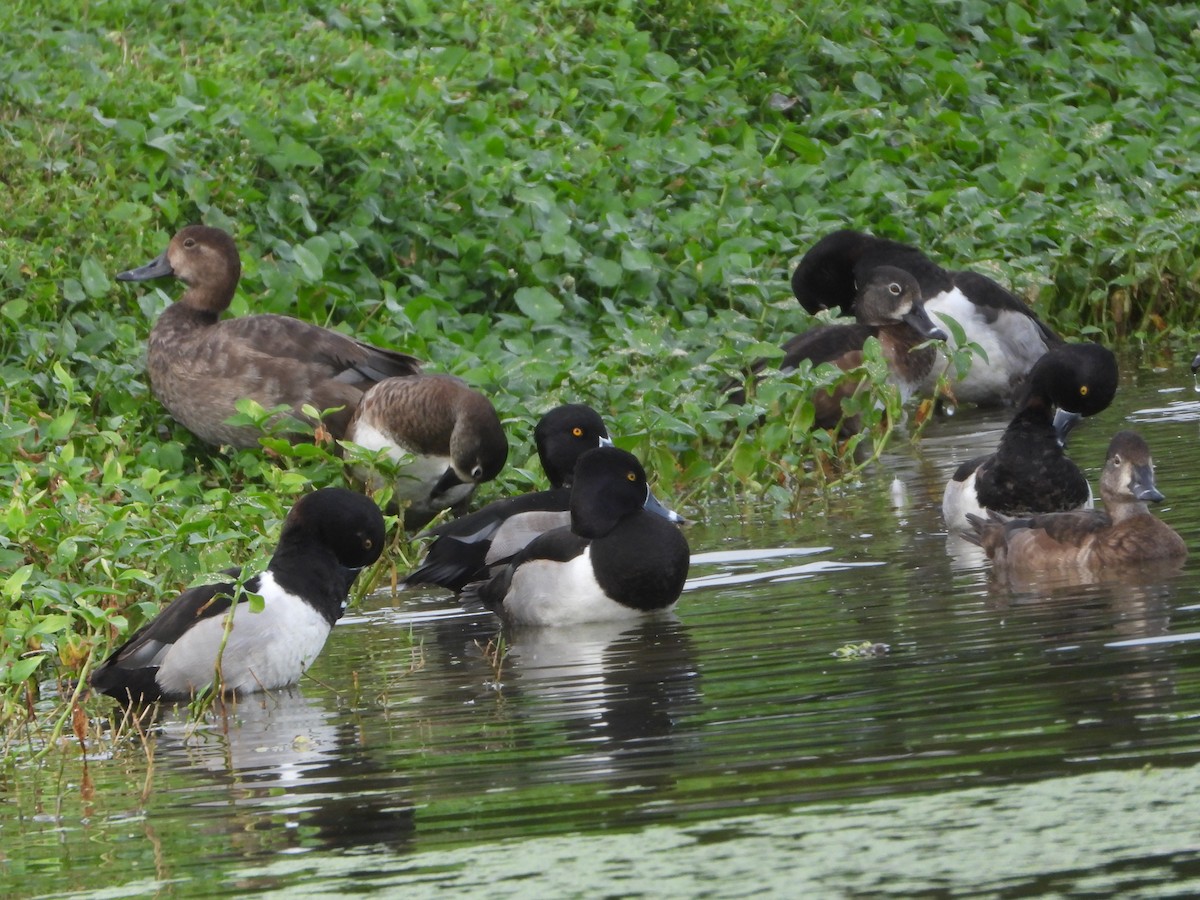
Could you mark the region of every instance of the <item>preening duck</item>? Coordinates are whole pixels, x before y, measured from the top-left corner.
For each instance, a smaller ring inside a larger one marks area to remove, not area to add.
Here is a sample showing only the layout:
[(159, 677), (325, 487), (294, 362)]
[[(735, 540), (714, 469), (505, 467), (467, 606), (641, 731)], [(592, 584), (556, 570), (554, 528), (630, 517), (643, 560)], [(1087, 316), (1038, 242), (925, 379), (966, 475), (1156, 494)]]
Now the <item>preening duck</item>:
[[(1024, 302), (990, 278), (976, 272), (944, 270), (916, 247), (845, 228), (824, 236), (806, 252), (792, 275), (792, 290), (804, 309), (813, 313), (826, 308), (853, 315), (859, 285), (879, 266), (893, 266), (906, 270), (917, 280), (927, 313), (944, 326), (950, 347), (959, 346), (953, 330), (945, 320), (948, 316), (959, 324), (967, 341), (979, 345), (987, 359), (974, 358), (968, 373), (953, 381), (954, 395), (959, 402), (986, 405), (1011, 403), (1036, 361), (1050, 348), (1063, 342)], [(942, 366), (936, 367), (925, 381), (923, 392), (931, 391)]]
[[(347, 428), (346, 439), (371, 450), (386, 450), (389, 458), (402, 463), (394, 487), (394, 500), (404, 508), (405, 528), (420, 529), (444, 509), (464, 509), (478, 484), (495, 479), (508, 457), (508, 442), (499, 417), (490, 400), (458, 378), (448, 375), (423, 375), (387, 379), (366, 390)], [(379, 486), (377, 475), (358, 466), (355, 473), (373, 489)]]

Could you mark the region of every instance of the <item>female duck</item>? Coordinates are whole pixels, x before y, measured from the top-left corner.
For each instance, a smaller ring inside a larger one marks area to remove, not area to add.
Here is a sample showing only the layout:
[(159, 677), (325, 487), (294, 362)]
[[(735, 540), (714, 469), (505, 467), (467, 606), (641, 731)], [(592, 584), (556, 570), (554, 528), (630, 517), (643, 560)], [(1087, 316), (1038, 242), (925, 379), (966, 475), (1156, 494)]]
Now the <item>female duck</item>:
[(1013, 519), (969, 517), (975, 532), (966, 537), (983, 547), (998, 569), (1025, 571), (1081, 570), (1093, 573), (1107, 567), (1128, 567), (1146, 563), (1183, 561), (1187, 554), (1186, 545), (1176, 532), (1149, 512), (1147, 504), (1165, 499), (1156, 487), (1152, 459), (1146, 442), (1133, 431), (1121, 431), (1110, 442), (1100, 484), (1105, 511), (1080, 510)]
[(177, 232), (162, 255), (145, 266), (116, 275), (118, 280), (135, 282), (173, 275), (187, 286), (182, 296), (160, 315), (149, 336), (148, 369), (152, 390), (173, 417), (208, 444), (256, 447), (262, 431), (251, 425), (227, 425), (239, 398), (251, 398), (268, 410), (284, 405), (290, 408), (290, 417), (312, 425), (301, 409), (308, 404), (319, 411), (338, 408), (322, 420), (334, 437), (341, 438), (363, 391), (383, 378), (418, 373), (420, 363), (411, 356), (360, 342), (340, 333), (281, 315), (263, 314), (220, 320), (233, 298), (242, 267), (233, 239), (218, 228), (194, 225)]
[[(456, 377), (445, 375), (424, 375), (387, 379), (366, 390), (347, 428), (346, 439), (373, 451), (386, 449), (388, 458), (402, 463), (394, 489), (394, 499), (405, 508), (405, 527), (411, 530), (421, 528), (442, 510), (465, 507), (477, 485), (497, 477), (508, 456), (508, 443), (499, 417), (491, 401)], [(360, 466), (354, 470), (373, 490), (379, 486), (377, 476)]]
[[(491, 569), (506, 563), (537, 536), (549, 530), (570, 525), (570, 491), (578, 458), (587, 451), (612, 444), (603, 420), (594, 410), (583, 404), (566, 404), (547, 412), (538, 422), (534, 434), (538, 456), (552, 489), (498, 500), (471, 514), (439, 525), (430, 532), (435, 537), (422, 564), (407, 577), (404, 585), (435, 584), (459, 592), (469, 583), (487, 578)], [(680, 524), (683, 518), (664, 507), (649, 493), (646, 508)]]
[[(217, 680), (224, 693), (249, 693), (294, 685), (317, 657), (331, 629), (344, 611), (350, 587), (359, 569), (374, 562), (382, 551), (385, 533), (382, 513), (369, 498), (340, 488), (326, 488), (300, 498), (286, 517), (277, 547), (265, 571), (242, 580), (194, 587), (183, 592), (160, 614), (140, 629), (89, 676), (91, 687), (124, 702), (147, 702), (162, 698), (188, 698)], [(253, 611), (248, 601), (251, 594), (263, 597), (261, 610)], [(234, 618), (226, 640), (226, 614), (233, 606)]]
[(645, 470), (631, 453), (607, 446), (587, 452), (578, 461), (570, 504), (570, 526), (548, 531), (535, 539), (489, 580), (468, 585), (463, 596), (469, 600), (478, 599), (509, 623), (546, 626), (629, 618), (673, 607), (682, 591), (689, 566), (689, 547), (680, 529), (644, 508), (649, 491)]
[[(933, 324), (926, 313), (917, 281), (907, 271), (882, 265), (869, 273), (854, 305), (857, 325), (824, 325), (796, 336), (783, 345), (784, 356), (778, 365), (783, 372), (793, 371), (805, 359), (815, 364), (830, 362), (847, 372), (863, 363), (863, 346), (870, 336), (879, 339), (893, 381), (900, 390), (903, 399), (907, 400), (928, 375), (936, 361), (936, 352), (931, 346), (916, 350), (917, 345), (931, 339), (944, 340), (946, 335)], [(816, 408), (815, 425), (824, 428), (835, 428), (842, 419), (842, 400), (859, 389), (859, 383), (850, 382), (831, 392), (823, 392), (812, 397)], [(843, 425), (843, 431), (857, 431), (856, 422)], [(739, 390), (730, 398), (739, 403), (742, 395)]]
[[(826, 308), (852, 314), (856, 299), (855, 284), (861, 284), (870, 271), (882, 265), (896, 266), (909, 272), (916, 278), (928, 312), (943, 321), (953, 319), (961, 326), (966, 342), (978, 344), (987, 357), (974, 360), (968, 372), (953, 384), (957, 401), (978, 404), (1004, 404), (1010, 402), (1036, 361), (1050, 348), (1062, 342), (1024, 302), (992, 280), (976, 272), (944, 270), (915, 247), (851, 230), (839, 230), (825, 236), (806, 253), (792, 276), (793, 293), (809, 313)], [(936, 366), (922, 387), (923, 392), (931, 391), (942, 366)], [(950, 346), (958, 346), (952, 335)]]
[(943, 514), (950, 530), (968, 529), (968, 514), (984, 516), (988, 510), (1008, 515), (1055, 512), (1080, 508), (1090, 503), (1091, 493), (1085, 476), (1065, 454), (1061, 439), (1065, 431), (1056, 428), (1055, 409), (1079, 416), (1091, 416), (1109, 407), (1117, 387), (1118, 375), (1114, 354), (1095, 343), (1061, 345), (1044, 355), (1032, 369), (1018, 411), (1005, 430), (996, 453), (967, 461), (956, 470), (943, 495)]

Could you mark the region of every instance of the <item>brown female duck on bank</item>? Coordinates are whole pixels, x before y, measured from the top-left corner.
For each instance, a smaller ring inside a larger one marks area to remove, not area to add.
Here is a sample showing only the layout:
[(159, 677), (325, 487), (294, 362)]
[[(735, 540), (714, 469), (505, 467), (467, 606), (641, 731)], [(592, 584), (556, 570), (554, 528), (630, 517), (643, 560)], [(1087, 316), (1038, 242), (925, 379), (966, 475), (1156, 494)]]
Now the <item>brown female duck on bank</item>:
[[(936, 350), (931, 347), (915, 348), (929, 340), (945, 340), (946, 336), (930, 319), (925, 310), (919, 286), (911, 273), (895, 267), (881, 266), (870, 272), (859, 290), (854, 307), (857, 323), (852, 325), (824, 325), (795, 336), (783, 345), (784, 356), (778, 365), (783, 373), (794, 371), (803, 360), (811, 360), (814, 365), (830, 362), (847, 372), (863, 364), (865, 342), (872, 336), (878, 339), (888, 365), (890, 379), (899, 389), (903, 400), (907, 400), (933, 369), (937, 358)], [(834, 390), (817, 393), (812, 398), (816, 408), (815, 425), (822, 428), (840, 427), (844, 435), (860, 430), (857, 422), (843, 422), (842, 400), (860, 388), (860, 382), (848, 382)], [(730, 394), (731, 402), (744, 402), (744, 391), (738, 390)], [(766, 366), (760, 361), (752, 369), (756, 373)]]
[(119, 281), (141, 281), (173, 275), (187, 286), (182, 296), (162, 313), (149, 334), (148, 371), (153, 392), (175, 419), (208, 444), (256, 447), (262, 432), (255, 426), (226, 424), (240, 398), (251, 398), (267, 410), (283, 405), (291, 408), (291, 416), (303, 423), (316, 424), (300, 410), (307, 404), (318, 410), (340, 408), (321, 420), (335, 438), (342, 437), (364, 391), (384, 378), (417, 374), (421, 364), (412, 356), (361, 342), (346, 335), (283, 315), (261, 314), (221, 320), (234, 295), (241, 271), (239, 254), (231, 236), (217, 228), (195, 225), (179, 230), (163, 254), (146, 265), (117, 275)]
[(1156, 487), (1152, 459), (1147, 443), (1134, 431), (1118, 432), (1111, 441), (1101, 479), (1101, 495), (1106, 510), (1077, 510), (1010, 519), (994, 514), (985, 519), (974, 515), (967, 516), (975, 531), (966, 538), (982, 547), (998, 569), (1023, 573), (1049, 571), (1118, 571), (1143, 564), (1181, 562), (1187, 556), (1187, 547), (1176, 531), (1150, 513), (1147, 504), (1165, 499)]

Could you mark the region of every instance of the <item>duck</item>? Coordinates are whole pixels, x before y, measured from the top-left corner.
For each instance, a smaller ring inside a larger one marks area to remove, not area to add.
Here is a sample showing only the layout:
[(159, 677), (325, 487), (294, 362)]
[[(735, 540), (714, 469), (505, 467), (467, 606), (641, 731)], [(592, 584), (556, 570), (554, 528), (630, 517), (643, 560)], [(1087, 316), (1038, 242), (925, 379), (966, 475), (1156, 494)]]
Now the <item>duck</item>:
[[(226, 694), (246, 694), (283, 688), (295, 684), (318, 656), (332, 628), (345, 611), (349, 590), (359, 570), (375, 562), (384, 547), (385, 527), (382, 512), (370, 498), (343, 488), (329, 487), (304, 495), (292, 506), (283, 523), (278, 544), (265, 570), (254, 575), (235, 568), (226, 571), (229, 581), (193, 587), (180, 593), (163, 611), (138, 630), (89, 675), (90, 688), (128, 705), (190, 698), (212, 685), (219, 665), (219, 689)], [(263, 598), (260, 610), (249, 603), (253, 594)], [(234, 616), (226, 638), (227, 616), (232, 607)]]
[[(791, 276), (792, 291), (804, 309), (813, 314), (824, 308), (852, 315), (858, 292), (855, 286), (880, 265), (896, 266), (910, 272), (919, 284), (927, 312), (951, 333), (947, 344), (953, 351), (961, 346), (951, 320), (960, 328), (964, 342), (977, 344), (986, 356), (973, 359), (969, 370), (952, 378), (953, 395), (956, 402), (984, 406), (1011, 405), (1034, 364), (1048, 350), (1064, 342), (1023, 300), (988, 277), (972, 271), (947, 271), (916, 247), (850, 229), (840, 229), (824, 236), (807, 251)], [(921, 387), (922, 395), (931, 395), (945, 364), (933, 368)]]
[(1090, 506), (1092, 496), (1086, 477), (1064, 451), (1067, 430), (1080, 417), (1095, 415), (1110, 406), (1118, 385), (1118, 369), (1114, 353), (1099, 344), (1086, 342), (1058, 346), (1041, 357), (1029, 374), (1018, 409), (1003, 434), (995, 453), (966, 461), (957, 468), (944, 490), (942, 507), (945, 520), (952, 532), (969, 529), (968, 514), (984, 518), (989, 510), (1006, 515), (1065, 511)]
[[(509, 447), (501, 420), (490, 399), (455, 376), (440, 374), (426, 374), (385, 379), (365, 391), (346, 429), (345, 439), (372, 451), (384, 450), (388, 458), (401, 464), (394, 487), (393, 500), (404, 509), (405, 528), (419, 530), (444, 509), (464, 510), (477, 486), (498, 476), (507, 459)], [(365, 466), (353, 466), (353, 472), (373, 490), (383, 486), (377, 474)]]
[(1108, 448), (1099, 486), (1105, 510), (1079, 510), (1013, 518), (991, 514), (988, 518), (972, 515), (968, 518), (974, 531), (965, 537), (981, 546), (997, 568), (1019, 572), (1069, 570), (1095, 573), (1105, 569), (1120, 570), (1141, 564), (1181, 562), (1187, 555), (1187, 545), (1176, 531), (1149, 511), (1148, 504), (1160, 502), (1165, 498), (1156, 485), (1152, 457), (1146, 441), (1136, 432), (1125, 430), (1114, 435)]
[(480, 603), (509, 624), (523, 626), (563, 626), (631, 618), (672, 610), (682, 592), (689, 566), (690, 553), (687, 540), (678, 527), (644, 508), (650, 491), (645, 470), (633, 454), (615, 447), (602, 447), (585, 452), (577, 463), (570, 501), (570, 524), (540, 534), (488, 579), (470, 584), (462, 592), (464, 604)]
[[(497, 500), (470, 514), (441, 524), (427, 532), (434, 537), (421, 564), (405, 578), (404, 586), (437, 585), (458, 593), (469, 583), (484, 579), (493, 568), (504, 564), (536, 537), (546, 531), (569, 525), (571, 488), (578, 459), (587, 450), (614, 446), (602, 417), (587, 404), (571, 403), (555, 407), (541, 417), (533, 430), (537, 454), (550, 485), (550, 489)], [(646, 499), (647, 508), (673, 522), (683, 524), (683, 517), (667, 508), (651, 492)]]
[[(149, 335), (147, 366), (152, 391), (173, 418), (207, 444), (237, 448), (257, 447), (264, 432), (256, 425), (227, 423), (236, 413), (236, 400), (250, 398), (268, 410), (281, 406), (289, 407), (288, 417), (310, 427), (316, 424), (302, 410), (307, 405), (319, 411), (329, 410), (320, 423), (335, 438), (341, 438), (363, 392), (382, 378), (419, 374), (421, 363), (411, 355), (371, 345), (338, 332), (282, 315), (262, 314), (220, 319), (231, 302), (241, 275), (240, 257), (232, 236), (219, 228), (191, 224), (173, 235), (164, 253), (147, 264), (116, 275), (118, 281), (137, 282), (172, 276), (187, 285), (182, 295), (158, 317)], [(305, 427), (298, 425), (293, 439), (300, 439)]]
[[(890, 266), (880, 266), (867, 273), (853, 307), (857, 323), (853, 325), (837, 324), (819, 326), (792, 338), (783, 345), (784, 355), (778, 366), (783, 373), (794, 371), (804, 359), (815, 364), (832, 363), (847, 372), (863, 364), (863, 349), (868, 337), (879, 339), (892, 381), (899, 388), (902, 400), (910, 398), (936, 362), (936, 351), (932, 346), (916, 348), (927, 340), (946, 340), (946, 334), (927, 317), (918, 281), (905, 270)], [(816, 408), (814, 426), (822, 428), (839, 428), (847, 436), (860, 430), (857, 420), (843, 422), (842, 400), (859, 390), (861, 381), (848, 381), (831, 391), (818, 392), (812, 398)], [(745, 397), (741, 390), (729, 395), (734, 403)], [(765, 364), (761, 362), (754, 366), (760, 371)]]

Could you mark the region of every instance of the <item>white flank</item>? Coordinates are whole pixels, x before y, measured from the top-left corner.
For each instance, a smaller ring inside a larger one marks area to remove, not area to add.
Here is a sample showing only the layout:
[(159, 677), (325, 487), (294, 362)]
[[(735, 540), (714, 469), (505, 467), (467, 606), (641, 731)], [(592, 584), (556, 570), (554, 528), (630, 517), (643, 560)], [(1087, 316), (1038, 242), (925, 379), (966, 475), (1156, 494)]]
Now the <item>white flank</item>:
[[(967, 375), (953, 385), (958, 402), (984, 403), (1007, 399), (1011, 395), (1014, 384), (1024, 377), (1046, 350), (1045, 341), (1036, 323), (1026, 315), (1004, 310), (993, 323), (987, 322), (980, 308), (970, 301), (957, 287), (928, 299), (925, 304), (927, 312), (945, 327), (952, 347), (957, 347), (952, 330), (946, 323), (947, 318), (952, 319), (961, 327), (967, 341), (978, 344), (986, 355), (986, 360), (975, 355)], [(939, 366), (934, 369), (933, 379), (943, 368)]]
[(942, 511), (948, 528), (953, 531), (972, 531), (971, 526), (966, 517), (968, 513), (987, 519), (987, 512), (978, 502), (976, 491), (976, 475), (973, 471), (964, 482), (952, 480), (947, 484), (943, 498)]
[(614, 601), (605, 594), (595, 579), (591, 563), (589, 547), (579, 556), (568, 562), (537, 560), (524, 563), (516, 571), (503, 605), (503, 616), (513, 623), (547, 626), (571, 625), (580, 623), (639, 618), (642, 612)]
[[(262, 612), (251, 612), (247, 603), (236, 604), (233, 610), (233, 625), (220, 660), (221, 677), (225, 690), (243, 693), (281, 688), (296, 683), (321, 651), (331, 629), (327, 620), (309, 603), (283, 590), (268, 571), (261, 575), (260, 592), (264, 602)], [(202, 620), (186, 632), (166, 653), (156, 679), (164, 693), (172, 695), (191, 695), (212, 682), (220, 646), (225, 632), (227, 613)]]

